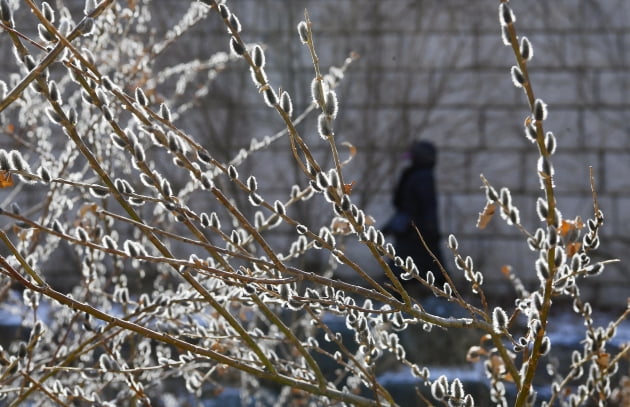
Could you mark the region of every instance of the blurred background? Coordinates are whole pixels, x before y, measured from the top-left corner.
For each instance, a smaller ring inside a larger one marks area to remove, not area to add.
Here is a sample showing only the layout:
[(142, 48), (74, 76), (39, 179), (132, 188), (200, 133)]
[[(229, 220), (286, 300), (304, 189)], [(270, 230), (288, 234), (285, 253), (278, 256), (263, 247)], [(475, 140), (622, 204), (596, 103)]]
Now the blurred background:
[[(524, 137), (523, 122), (529, 111), (524, 93), (512, 85), (509, 71), (515, 60), (511, 50), (501, 42), (497, 0), (230, 0), (227, 4), (243, 25), (242, 39), (264, 46), (271, 85), (289, 91), (298, 114), (310, 106), (310, 83), (315, 75), (307, 48), (300, 42), (295, 28), (307, 9), (312, 21), (316, 48), (323, 73), (342, 64), (352, 54), (358, 57), (348, 69), (337, 90), (341, 109), (334, 124), (338, 144), (349, 142), (357, 152), (344, 171), (345, 182), (354, 182), (351, 198), (382, 226), (392, 213), (391, 194), (405, 162), (402, 156), (412, 139), (432, 140), (438, 148), (437, 180), (442, 234), (456, 234), (462, 254), (472, 256), (488, 287), (499, 295), (510, 287), (500, 270), (507, 265), (524, 281), (535, 281), (534, 258), (520, 233), (496, 218), (482, 231), (474, 225), (486, 202), (478, 175), (482, 172), (497, 189), (504, 186), (511, 189), (514, 203), (521, 208), (521, 221), (531, 232), (540, 225), (533, 206), (541, 192), (536, 171), (537, 149)], [(588, 170), (592, 167), (599, 205), (606, 218), (597, 259), (619, 258), (622, 262), (608, 266), (603, 276), (590, 280), (583, 294), (601, 306), (624, 307), (630, 286), (630, 137), (630, 2), (623, 0), (559, 0), (525, 0), (511, 4), (517, 17), (517, 34), (530, 38), (535, 52), (528, 71), (537, 97), (548, 103), (549, 115), (544, 128), (555, 133), (559, 144), (554, 160), (559, 207), (566, 219), (593, 217), (593, 203)], [(280, 117), (264, 105), (243, 61), (229, 59), (227, 30), (215, 13), (193, 24), (173, 46), (168, 46), (151, 60), (153, 73), (191, 61), (207, 62), (161, 79), (136, 73), (127, 83), (129, 94), (139, 85), (156, 100), (167, 99), (171, 107), (187, 105), (175, 122), (222, 161), (232, 160), (255, 139), (261, 140), (285, 129)], [(287, 137), (281, 137), (237, 166), (243, 179), (257, 173), (260, 191), (269, 200), (288, 197), (291, 185), (307, 183), (290, 156)], [(148, 16), (143, 27), (135, 27), (137, 38), (144, 36), (145, 48), (126, 52), (144, 52), (163, 40), (173, 25), (195, 14), (190, 2), (172, 0), (148, 1), (130, 0), (117, 3)], [(323, 165), (333, 166), (328, 146), (316, 133), (316, 114), (309, 115), (297, 128)], [(330, 224), (330, 212), (297, 205), (291, 214), (309, 225)], [(24, 148), (13, 131), (10, 135), (4, 123), (0, 138), (2, 148)], [(10, 83), (9, 72), (17, 72), (14, 58), (0, 58), (0, 78)], [(294, 235), (293, 228), (280, 228), (270, 239), (280, 245)], [(84, 1), (65, 1), (74, 15), (80, 16)], [(0, 53), (10, 55), (10, 39), (0, 35)], [(313, 255), (308, 266), (316, 270), (328, 260)], [(5, 206), (17, 194), (2, 189), (0, 199)], [(120, 42), (102, 45), (113, 49), (124, 46)], [(359, 258), (361, 249), (348, 243)], [(22, 28), (25, 33), (33, 33), (34, 26)], [(339, 269), (340, 278), (353, 278)], [(341, 146), (342, 159), (350, 152)], [(187, 81), (182, 90), (180, 79), (185, 76)], [(366, 269), (377, 266), (365, 260)], [(56, 137), (64, 144), (61, 130)]]

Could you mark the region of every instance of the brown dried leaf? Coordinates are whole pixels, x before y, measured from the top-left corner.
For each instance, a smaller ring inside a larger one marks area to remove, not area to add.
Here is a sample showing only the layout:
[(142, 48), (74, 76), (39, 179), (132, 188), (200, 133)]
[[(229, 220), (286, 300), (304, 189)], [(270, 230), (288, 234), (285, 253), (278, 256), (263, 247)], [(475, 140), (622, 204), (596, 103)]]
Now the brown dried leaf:
[(96, 204), (88, 203), (89, 204), (84, 204), (79, 210), (79, 217), (82, 218), (86, 215), (87, 212), (96, 213), (97, 213), (98, 207)]
[(348, 195), (350, 195), (354, 186), (356, 182), (357, 181), (353, 181), (349, 184), (344, 184), (343, 187), (343, 192)]
[(488, 224), (492, 218), (495, 212), (496, 208), (496, 204), (489, 202), (487, 202), (485, 207), (483, 211), (479, 213), (478, 221), (476, 226), (480, 229), (484, 229)]
[(1, 171), (0, 174), (0, 188), (4, 188), (13, 186), (14, 184), (11, 172), (7, 171)]
[(350, 149), (349, 150), (349, 157), (341, 163), (341, 164), (345, 166), (347, 164), (352, 160), (357, 153), (357, 148), (352, 144), (347, 141), (345, 141), (340, 144)]
[(568, 221), (563, 219), (559, 228), (558, 231), (561, 236), (564, 237), (573, 230), (575, 229), (575, 226), (572, 221)]
[(569, 243), (567, 246), (567, 255), (569, 258), (573, 256), (577, 253), (578, 253), (581, 247), (581, 243), (579, 242), (575, 242), (573, 243)]
[(610, 354), (605, 352), (599, 352), (597, 356), (596, 362), (600, 369), (603, 370), (607, 369), (609, 367), (610, 359)]

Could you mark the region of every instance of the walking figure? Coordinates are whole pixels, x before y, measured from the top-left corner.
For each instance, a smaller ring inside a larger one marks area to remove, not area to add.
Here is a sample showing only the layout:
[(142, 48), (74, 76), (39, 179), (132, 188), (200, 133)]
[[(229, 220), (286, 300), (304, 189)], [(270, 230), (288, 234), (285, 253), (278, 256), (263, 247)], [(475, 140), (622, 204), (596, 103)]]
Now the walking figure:
[[(396, 210), (392, 217), (383, 228), (383, 232), (394, 236), (394, 243), (397, 255), (404, 260), (409, 256), (413, 259), (423, 277), (426, 270), (431, 270), (435, 277), (435, 284), (441, 287), (445, 280), (437, 264), (432, 256), (422, 243), (414, 227), (418, 229), (428, 248), (442, 264), (439, 246), (440, 237), (434, 171), (436, 160), (436, 150), (433, 144), (427, 141), (414, 141), (410, 147), (409, 152), (411, 163), (403, 172), (393, 195), (393, 204)], [(421, 289), (421, 284), (415, 280), (403, 281), (403, 286), (408, 290), (410, 295), (415, 296), (429, 291)], [(403, 271), (392, 265), (392, 270), (399, 275)]]

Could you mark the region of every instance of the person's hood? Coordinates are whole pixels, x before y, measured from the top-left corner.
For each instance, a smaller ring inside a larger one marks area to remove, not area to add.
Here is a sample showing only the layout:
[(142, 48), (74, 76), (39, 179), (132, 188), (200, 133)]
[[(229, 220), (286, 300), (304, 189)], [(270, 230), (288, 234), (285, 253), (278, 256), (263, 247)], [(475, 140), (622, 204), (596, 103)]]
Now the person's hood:
[(422, 167), (424, 168), (429, 167), (434, 167), (436, 163), (436, 150), (435, 146), (431, 143), (427, 141), (415, 141), (411, 146), (410, 150), (412, 165), (415, 167)]

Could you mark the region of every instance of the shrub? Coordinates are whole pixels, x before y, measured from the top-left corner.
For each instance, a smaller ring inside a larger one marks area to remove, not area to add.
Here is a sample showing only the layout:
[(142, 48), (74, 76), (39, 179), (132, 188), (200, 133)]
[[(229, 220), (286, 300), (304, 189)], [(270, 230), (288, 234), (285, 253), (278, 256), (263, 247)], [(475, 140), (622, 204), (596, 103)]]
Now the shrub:
[[(236, 12), (220, 1), (193, 2), (184, 19), (161, 41), (150, 44), (150, 9), (143, 4), (86, 1), (83, 16), (74, 21), (68, 9), (24, 1), (36, 18), (38, 38), (31, 38), (22, 29), (30, 23), (14, 18), (15, 4), (1, 0), (2, 27), (12, 43), (18, 67), (8, 83), (0, 83), (2, 120), (21, 144), (18, 149), (0, 151), (1, 186), (14, 187), (13, 176), (37, 199), (24, 211), (16, 203), (2, 214), (13, 221), (13, 230), (0, 232), (6, 251), (0, 259), (5, 290), (11, 285), (23, 291), (25, 333), (0, 352), (2, 395), (10, 404), (37, 403), (115, 405), (123, 404), (162, 405), (213, 397), (226, 385), (238, 385), (244, 398), (263, 399), (265, 388), (277, 386), (276, 404), (310, 404), (395, 405), (396, 399), (378, 378), (379, 363), (388, 357), (417, 377), (418, 388), (443, 405), (475, 405), (460, 377), (432, 376), (429, 368), (411, 361), (400, 334), (412, 326), (481, 332), (481, 343), (468, 349), (468, 361), (484, 364), (493, 403), (507, 406), (506, 385), (515, 387), (517, 406), (534, 405), (538, 393), (534, 384), (544, 358), (556, 350), (548, 335), (548, 322), (554, 299), (566, 297), (585, 324), (584, 349), (571, 353), (570, 365), (553, 373), (548, 404), (583, 405), (589, 402), (603, 404), (612, 397), (613, 378), (628, 346), (611, 353), (608, 345), (628, 311), (604, 328), (594, 324), (591, 305), (580, 298), (580, 284), (604, 272), (607, 261), (591, 261), (604, 219), (593, 188), (594, 217), (584, 222), (563, 216), (556, 204), (553, 174), (554, 134), (544, 129), (548, 106), (534, 94), (527, 67), (533, 44), (516, 34), (514, 15), (506, 1), (500, 2), (499, 13), (504, 43), (513, 49), (517, 64), (510, 70), (514, 84), (524, 90), (530, 109), (523, 131), (539, 154), (538, 167), (530, 172), (539, 178), (542, 194), (535, 204), (541, 227), (527, 231), (507, 185), (498, 189), (481, 176), (488, 203), (479, 221), (484, 224), (495, 212), (521, 232), (531, 250), (540, 254), (535, 264), (539, 285), (529, 291), (507, 270), (517, 292), (513, 307), (491, 307), (483, 285), (484, 273), (460, 250), (454, 234), (447, 239), (455, 265), (467, 283), (458, 287), (442, 264), (434, 272), (444, 273), (447, 283), (437, 288), (428, 270), (418, 270), (411, 259), (396, 258), (395, 248), (354, 202), (335, 137), (335, 118), (340, 112), (335, 89), (352, 59), (324, 74), (319, 64), (309, 15), (297, 25), (296, 35), (312, 58), (314, 71), (307, 108), (298, 115), (290, 93), (268, 80), (264, 47), (248, 43)], [(208, 91), (206, 83), (191, 91), (196, 71), (214, 72), (246, 64), (263, 103), (284, 122), (287, 130), (263, 141), (255, 140), (232, 161), (220, 161), (201, 136), (175, 125), (186, 121), (192, 103), (177, 102), (183, 94), (193, 100)], [(208, 59), (158, 68), (154, 57), (178, 41), (189, 28), (200, 22), (225, 25), (226, 52)], [(280, 200), (258, 187), (257, 174), (246, 174), (241, 164), (280, 140), (287, 141), (286, 156), (297, 163), (303, 181), (297, 185), (274, 185), (286, 195)], [(427, 313), (421, 299), (411, 298), (387, 263), (391, 259), (405, 271), (399, 278), (425, 285), (435, 296), (462, 309), (466, 317)], [(56, 288), (45, 272), (60, 260), (69, 266), (74, 258), (82, 276), (69, 293)], [(363, 244), (388, 279), (387, 285), (375, 280), (344, 247), (349, 240)], [(307, 142), (296, 126), (307, 115), (317, 115), (319, 139)], [(317, 249), (329, 258), (328, 270), (311, 270), (300, 261)], [(308, 224), (293, 211), (299, 205), (327, 210)], [(361, 286), (334, 278), (334, 270), (341, 265), (355, 271)], [(271, 240), (270, 230), (285, 227), (291, 237), (288, 245)], [(327, 144), (333, 159), (326, 162), (313, 153), (313, 143)], [(160, 84), (176, 82), (173, 98), (160, 93)]]

